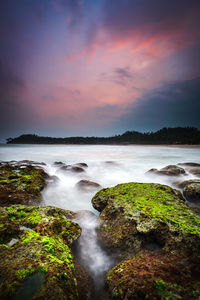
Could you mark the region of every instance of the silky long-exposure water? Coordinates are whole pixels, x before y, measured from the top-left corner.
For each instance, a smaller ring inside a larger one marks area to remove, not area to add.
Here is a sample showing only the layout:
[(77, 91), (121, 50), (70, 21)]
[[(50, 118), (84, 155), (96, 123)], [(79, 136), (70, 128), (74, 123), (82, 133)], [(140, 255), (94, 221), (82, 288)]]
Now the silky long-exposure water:
[[(77, 187), (77, 183), (81, 180), (90, 180), (98, 183), (103, 188), (126, 182), (156, 182), (173, 186), (174, 178), (167, 177), (155, 176), (145, 173), (152, 168), (161, 168), (167, 165), (185, 162), (200, 162), (200, 148), (188, 148), (161, 146), (141, 146), (135, 145), (125, 146), (83, 145), (85, 146), (73, 145), (0, 145), (0, 160), (4, 161), (17, 160), (32, 160), (46, 163), (45, 170), (51, 175), (57, 176), (57, 180), (51, 184), (43, 191), (44, 205), (50, 205), (74, 211), (83, 211), (78, 214), (77, 222), (82, 226), (82, 234), (78, 242), (78, 255), (81, 262), (86, 268), (96, 282), (100, 283), (105, 273), (111, 266), (113, 262), (111, 257), (102, 249), (97, 237), (96, 230), (97, 224), (96, 219), (99, 213), (91, 206), (91, 200), (97, 190), (82, 190)], [(83, 163), (87, 163), (88, 167), (82, 173), (68, 172), (59, 170), (60, 166), (54, 164), (55, 160), (68, 164)], [(193, 178), (195, 176), (189, 175), (187, 179)]]

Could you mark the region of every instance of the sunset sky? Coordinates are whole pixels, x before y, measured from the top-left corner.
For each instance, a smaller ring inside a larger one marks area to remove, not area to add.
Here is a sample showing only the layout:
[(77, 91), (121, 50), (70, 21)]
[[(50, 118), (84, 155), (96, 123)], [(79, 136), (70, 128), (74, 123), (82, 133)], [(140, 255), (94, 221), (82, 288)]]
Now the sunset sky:
[(2, 0), (0, 6), (0, 103), (0, 139), (16, 136), (25, 133), (35, 133), (40, 135), (59, 136), (91, 135), (106, 136), (121, 133), (127, 130), (154, 131), (163, 127), (192, 126), (200, 128), (200, 0), (33, 0)]

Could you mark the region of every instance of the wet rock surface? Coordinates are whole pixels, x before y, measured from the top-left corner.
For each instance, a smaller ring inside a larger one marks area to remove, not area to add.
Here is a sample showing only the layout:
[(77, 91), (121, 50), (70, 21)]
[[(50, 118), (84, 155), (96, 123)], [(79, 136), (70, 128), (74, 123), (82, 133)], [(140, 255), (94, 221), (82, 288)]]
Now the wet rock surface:
[(177, 187), (182, 189), (186, 186), (190, 184), (196, 183), (200, 183), (200, 179), (189, 179), (191, 180), (187, 180), (178, 182), (174, 182), (173, 185)]
[(195, 182), (193, 183), (188, 184), (184, 187), (183, 192), (183, 194), (187, 201), (192, 202), (194, 202), (200, 204), (200, 183)]
[(6, 206), (14, 204), (21, 204), (32, 205), (38, 203), (42, 201), (42, 197), (41, 192), (46, 185), (46, 181), (49, 177), (47, 173), (41, 168), (30, 165), (28, 163), (24, 165), (24, 161), (20, 162), (2, 163), (0, 165), (0, 206)]
[(24, 167), (29, 166), (31, 165), (36, 167), (41, 166), (39, 167), (47, 165), (43, 162), (38, 162), (30, 160), (25, 160), (17, 161), (13, 160), (11, 161), (0, 161), (0, 166), (5, 166), (9, 165), (13, 167)]
[(89, 180), (80, 180), (76, 185), (78, 188), (84, 191), (92, 190), (96, 190), (101, 188), (100, 184), (97, 183)]
[(106, 286), (105, 293), (102, 299), (178, 299), (199, 299), (200, 293), (200, 286), (198, 278), (200, 276), (200, 272), (195, 260), (177, 255), (161, 251), (158, 253), (147, 251), (145, 251), (136, 257), (134, 257), (130, 260), (126, 260), (122, 262), (109, 271), (106, 278)]
[(76, 165), (64, 165), (60, 167), (59, 171), (64, 171), (78, 173), (85, 172), (84, 168), (82, 166)]
[(188, 180), (180, 182), (176, 182), (172, 183), (175, 184), (173, 185), (181, 189), (183, 193), (184, 198), (189, 202), (197, 205), (200, 204), (200, 179), (192, 179)]
[(199, 168), (194, 168), (188, 169), (188, 172), (191, 174), (197, 176), (195, 177), (200, 177), (200, 168), (198, 167)]
[[(35, 290), (34, 299), (89, 299), (91, 291), (91, 282), (89, 276), (74, 258), (71, 249), (72, 243), (80, 236), (81, 232), (80, 226), (68, 219), (74, 217), (73, 212), (63, 210), (52, 207), (28, 207), (20, 205), (15, 205), (8, 207), (0, 208), (0, 272), (1, 276), (0, 295), (0, 299), (18, 299), (22, 289), (26, 290), (27, 280), (32, 280), (33, 274), (36, 278), (36, 285), (39, 288)], [(13, 237), (19, 239), (13, 245), (9, 245), (9, 242)]]

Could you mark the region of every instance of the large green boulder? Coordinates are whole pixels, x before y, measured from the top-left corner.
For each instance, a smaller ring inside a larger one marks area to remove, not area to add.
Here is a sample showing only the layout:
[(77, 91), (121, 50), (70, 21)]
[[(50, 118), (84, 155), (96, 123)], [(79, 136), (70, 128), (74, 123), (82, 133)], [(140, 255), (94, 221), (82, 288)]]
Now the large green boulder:
[(152, 244), (169, 251), (185, 251), (189, 253), (197, 251), (197, 246), (200, 246), (200, 216), (190, 209), (185, 203), (181, 196), (180, 192), (165, 185), (149, 183), (125, 183), (109, 188), (100, 190), (93, 198), (92, 201), (94, 208), (100, 211), (99, 222), (100, 220), (99, 235), (107, 247), (111, 248), (125, 256), (129, 253), (135, 253), (144, 248), (148, 249)]

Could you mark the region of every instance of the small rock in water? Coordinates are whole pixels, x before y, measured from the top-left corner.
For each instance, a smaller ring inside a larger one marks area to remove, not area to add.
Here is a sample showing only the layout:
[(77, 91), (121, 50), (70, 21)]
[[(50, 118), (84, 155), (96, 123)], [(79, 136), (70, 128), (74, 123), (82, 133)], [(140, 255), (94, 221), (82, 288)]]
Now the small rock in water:
[(74, 164), (73, 166), (77, 166), (87, 168), (89, 166), (85, 163), (76, 163), (78, 164)]
[(181, 181), (175, 182), (172, 184), (177, 187), (182, 189), (186, 186), (190, 184), (196, 183), (200, 183), (200, 179), (192, 179), (183, 181), (179, 182)]
[(70, 171), (75, 173), (79, 173), (84, 172), (86, 171), (81, 167), (76, 165), (66, 165), (68, 166), (63, 166), (58, 170), (65, 171)]
[(157, 175), (161, 175), (174, 176), (186, 175), (186, 173), (184, 169), (175, 165), (169, 165), (165, 167), (160, 169), (161, 170), (158, 170), (154, 168), (149, 170), (147, 173), (152, 173)]
[(77, 187), (83, 190), (90, 190), (97, 189), (101, 187), (98, 183), (92, 181), (86, 180), (80, 180), (76, 185)]
[(200, 183), (193, 183), (186, 185), (183, 190), (183, 194), (187, 201), (191, 202), (200, 203)]
[(196, 167), (198, 168), (194, 168), (188, 169), (188, 172), (198, 177), (200, 177), (200, 168)]
[(59, 166), (66, 165), (66, 164), (60, 161), (56, 161), (52, 164)]

